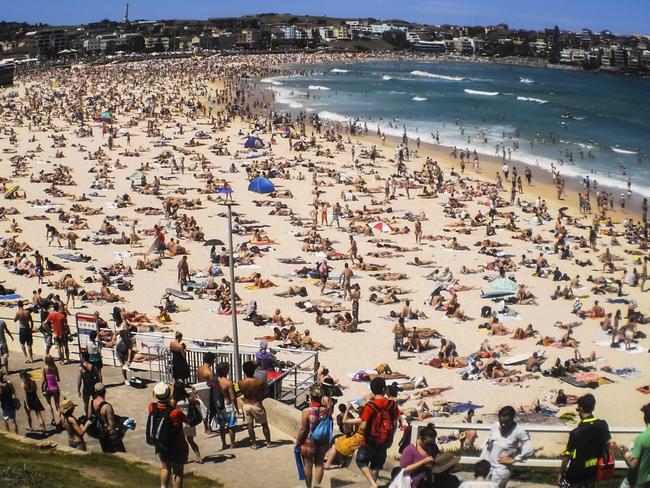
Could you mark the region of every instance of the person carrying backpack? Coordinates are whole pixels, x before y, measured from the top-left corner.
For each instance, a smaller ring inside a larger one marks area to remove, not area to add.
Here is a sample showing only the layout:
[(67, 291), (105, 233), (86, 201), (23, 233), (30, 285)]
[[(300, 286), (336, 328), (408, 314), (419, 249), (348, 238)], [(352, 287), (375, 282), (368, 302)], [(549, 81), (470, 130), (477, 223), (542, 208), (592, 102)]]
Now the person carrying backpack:
[(301, 426), (297, 435), (295, 451), (300, 451), (303, 464), (306, 484), (308, 488), (320, 486), (324, 473), (324, 460), (328, 450), (333, 432), (333, 422), (331, 417), (333, 408), (331, 399), (323, 395), (320, 385), (311, 386), (309, 397), (310, 401), (309, 407), (302, 411)]
[(357, 453), (356, 461), (357, 465), (364, 475), (372, 488), (376, 488), (379, 472), (383, 467), (387, 457), (387, 449), (391, 446), (400, 414), (397, 403), (385, 396), (386, 388), (386, 381), (382, 378), (373, 378), (370, 383), (370, 387), (373, 397), (365, 406), (360, 417), (362, 422), (360, 428), (364, 433), (365, 438)]
[(181, 409), (175, 407), (171, 400), (171, 390), (167, 384), (160, 382), (155, 385), (153, 393), (156, 400), (149, 405), (149, 414), (146, 429), (146, 443), (153, 446), (161, 462), (160, 481), (161, 487), (178, 488), (183, 487), (184, 471), (184, 466), (188, 461), (189, 449), (182, 426), (187, 422), (187, 418)]

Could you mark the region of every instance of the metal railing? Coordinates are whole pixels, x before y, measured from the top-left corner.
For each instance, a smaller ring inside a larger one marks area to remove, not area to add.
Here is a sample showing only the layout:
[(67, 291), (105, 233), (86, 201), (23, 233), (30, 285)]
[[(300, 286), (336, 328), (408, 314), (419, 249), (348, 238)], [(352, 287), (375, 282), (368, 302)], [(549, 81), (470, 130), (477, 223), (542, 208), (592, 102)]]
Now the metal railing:
[[(435, 416), (430, 422), (426, 421), (418, 421), (412, 423), (411, 442), (415, 443), (419, 429), (430, 423), (434, 423), (435, 427), (437, 431), (447, 431), (451, 430), (458, 431), (475, 431), (488, 432), (492, 429), (493, 423), (449, 423), (441, 424), (435, 423)], [(518, 423), (518, 424), (530, 434), (566, 434), (567, 438), (569, 433), (574, 430), (575, 426), (560, 425), (549, 425)], [(559, 468), (562, 461), (560, 458), (539, 458), (531, 457), (521, 463), (516, 464), (533, 467), (554, 468)], [(634, 427), (617, 427), (609, 426), (609, 430), (612, 435), (637, 435), (644, 431), (644, 428)], [(472, 464), (479, 461), (481, 457), (475, 456), (461, 456), (461, 464)], [(620, 469), (628, 467), (623, 460), (616, 460), (616, 468)]]
[[(270, 380), (268, 384), (275, 399), (295, 406), (316, 381), (319, 366), (318, 352), (286, 349), (274, 349), (279, 359), (292, 364), (282, 369), (282, 374)], [(132, 335), (136, 352), (147, 355), (148, 360), (131, 362), (131, 370), (148, 371), (149, 379), (153, 380), (155, 376), (158, 381), (172, 383), (172, 354), (168, 346), (175, 337), (159, 333), (136, 332)], [(187, 346), (186, 359), (190, 368), (190, 383), (197, 383), (196, 371), (203, 363), (203, 355), (208, 351), (216, 355), (215, 364), (225, 362), (231, 365), (235, 364), (233, 359), (234, 349), (232, 343), (227, 343), (190, 338), (183, 338)], [(79, 318), (89, 317), (87, 314), (74, 314), (74, 324), (70, 324), (72, 332), (77, 334), (77, 340), (69, 343), (70, 356), (78, 359), (86, 344), (79, 339), (84, 333)], [(247, 361), (256, 361), (255, 354), (260, 349), (256, 346), (239, 344), (240, 365)], [(106, 366), (120, 367), (114, 347), (103, 346), (100, 351)], [(43, 335), (39, 330), (42, 324), (39, 313), (33, 324), (35, 324), (33, 336), (42, 339)], [(13, 324), (13, 317), (0, 317), (9, 324)], [(298, 363), (293, 361), (298, 356)], [(114, 335), (117, 330), (112, 329)]]

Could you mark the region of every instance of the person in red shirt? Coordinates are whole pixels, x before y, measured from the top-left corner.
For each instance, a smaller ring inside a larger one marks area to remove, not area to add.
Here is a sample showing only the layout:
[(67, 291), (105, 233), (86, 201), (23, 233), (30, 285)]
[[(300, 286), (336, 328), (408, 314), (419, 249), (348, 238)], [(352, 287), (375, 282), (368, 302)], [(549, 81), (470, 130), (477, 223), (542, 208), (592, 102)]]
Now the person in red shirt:
[(162, 449), (156, 448), (156, 452), (161, 462), (161, 469), (160, 473), (161, 487), (182, 488), (184, 476), (184, 464), (188, 462), (189, 448), (184, 432), (183, 427), (187, 420), (187, 418), (180, 408), (175, 407), (172, 398), (170, 386), (162, 382), (155, 385), (154, 390), (154, 395), (157, 401), (150, 404), (149, 409), (150, 415), (156, 408), (163, 411), (168, 410), (169, 419), (171, 426), (171, 441), (169, 447)]
[(164, 253), (166, 248), (165, 243), (165, 237), (161, 227), (155, 224), (154, 229), (155, 231), (156, 249), (159, 254), (161, 258), (164, 257)]
[[(400, 414), (397, 403), (386, 396), (386, 383), (384, 378), (375, 378), (369, 383), (373, 397), (365, 406), (360, 417), (361, 421), (360, 430), (364, 432), (364, 441), (357, 452), (356, 463), (368, 481), (371, 488), (377, 488), (377, 481), (379, 472), (384, 466), (387, 456), (387, 450), (391, 445)], [(380, 428), (376, 422), (377, 418), (382, 418), (387, 412), (391, 425), (386, 425)]]
[(69, 326), (65, 314), (59, 311), (59, 307), (57, 303), (53, 303), (53, 311), (49, 313), (44, 322), (44, 326), (50, 328), (52, 332), (53, 341), (57, 348), (60, 362), (63, 364), (68, 364), (69, 360), (69, 356), (68, 339), (70, 332)]

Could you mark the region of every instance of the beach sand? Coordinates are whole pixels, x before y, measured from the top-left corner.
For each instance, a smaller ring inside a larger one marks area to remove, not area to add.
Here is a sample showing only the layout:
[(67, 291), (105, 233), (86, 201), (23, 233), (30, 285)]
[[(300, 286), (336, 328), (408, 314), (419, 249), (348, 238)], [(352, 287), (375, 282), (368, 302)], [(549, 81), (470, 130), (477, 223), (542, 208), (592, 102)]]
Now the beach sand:
[[(256, 299), (259, 312), (272, 316), (276, 308), (299, 323), (298, 331), (310, 330), (313, 338), (331, 348), (319, 353), (320, 361), (345, 387), (343, 400), (352, 400), (368, 393), (368, 383), (351, 382), (351, 374), (385, 363), (407, 376), (424, 377), (430, 386), (454, 388), (440, 396), (428, 399), (430, 406), (437, 401), (473, 402), (482, 406), (477, 416), (492, 414), (506, 403), (517, 407), (538, 400), (549, 406), (558, 387), (575, 396), (590, 392), (540, 375), (521, 384), (498, 386), (487, 380), (463, 381), (456, 370), (419, 364), (438, 353), (439, 340), (432, 341), (435, 349), (420, 354), (404, 353), (408, 359), (397, 360), (392, 350), (394, 321), (385, 319), (390, 310), (401, 311), (403, 304), (377, 305), (368, 302), (370, 285), (384, 285), (368, 272), (354, 269), (361, 292), (359, 332), (343, 333), (315, 324), (314, 316), (294, 306), (298, 298), (281, 298), (274, 295), (292, 285), (306, 286), (311, 299), (320, 298), (318, 284), (288, 274), (303, 266), (281, 264), (277, 258), (303, 257), (311, 267), (322, 258), (302, 250), (303, 243), (291, 234), (310, 230), (291, 225), (286, 217), (268, 214), (271, 208), (258, 202), (284, 203), (297, 215), (308, 219), (313, 208), (312, 168), (318, 168), (319, 201), (334, 204), (346, 187), (326, 174), (358, 176), (351, 164), (350, 147), (354, 144), (357, 154), (375, 143), (384, 155), (372, 168), (364, 159), (367, 186), (382, 189), (377, 194), (355, 194), (358, 200), (340, 203), (354, 211), (371, 206), (372, 197), (382, 201), (385, 178), (395, 173), (394, 140), (383, 145), (374, 137), (344, 137), (345, 152), (336, 151), (336, 144), (317, 139), (323, 150), (330, 148), (334, 158), (316, 157), (314, 149), (301, 153), (302, 163), (291, 161), (298, 153), (289, 150), (289, 140), (278, 137), (270, 155), (256, 160), (214, 155), (209, 148), (219, 137), (232, 155), (243, 154), (245, 135), (252, 131), (249, 121), (237, 117), (220, 130), (215, 130), (206, 116), (192, 111), (179, 98), (211, 99), (217, 76), (202, 82), (183, 71), (183, 63), (191, 64), (194, 73), (202, 73), (201, 60), (169, 62), (174, 68), (157, 83), (138, 83), (138, 72), (148, 66), (128, 65), (91, 68), (100, 92), (113, 87), (113, 105), (85, 109), (97, 113), (110, 107), (119, 128), (129, 128), (130, 147), (124, 135), (115, 138), (113, 151), (107, 148), (108, 136), (101, 136), (101, 124), (88, 122), (95, 136), (80, 138), (73, 130), (78, 127), (57, 117), (59, 113), (70, 114), (70, 106), (59, 105), (46, 86), (62, 88), (69, 97), (82, 99), (83, 90), (75, 91), (75, 81), (84, 75), (84, 67), (65, 84), (41, 74), (35, 93), (47, 93), (48, 103), (55, 106), (50, 127), (29, 128), (27, 116), (18, 124), (12, 110), (0, 112), (0, 150), (15, 148), (16, 154), (3, 152), (0, 176), (8, 179), (6, 186), (18, 184), (28, 199), (4, 200), (3, 207), (15, 207), (20, 213), (0, 223), (0, 232), (8, 238), (13, 217), (23, 231), (16, 236), (50, 258), (60, 250), (47, 244), (45, 227), (46, 221), (65, 233), (67, 226), (41, 207), (28, 204), (35, 199), (50, 199), (54, 208), (70, 209), (71, 198), (54, 198), (44, 192), (50, 184), (29, 182), (29, 174), (48, 173), (59, 163), (70, 167), (76, 185), (58, 187), (72, 195), (88, 194), (97, 174), (88, 172), (98, 161), (86, 157), (101, 147), (107, 158), (114, 189), (97, 191), (98, 195), (80, 204), (101, 210), (101, 214), (85, 216), (90, 229), (74, 231), (82, 238), (99, 229), (105, 216), (118, 215), (124, 220), (112, 222), (128, 235), (133, 218), (138, 218), (138, 232), (172, 223), (163, 215), (135, 214), (136, 207), (161, 208), (162, 198), (133, 191), (128, 177), (144, 163), (152, 165), (146, 180), (165, 176), (161, 188), (164, 195), (201, 199), (200, 209), (178, 211), (194, 218), (206, 237), (227, 241), (227, 221), (218, 215), (226, 210), (195, 190), (206, 186), (206, 180), (195, 177), (201, 170), (170, 174), (170, 167), (158, 165), (158, 155), (173, 148), (152, 146), (158, 137), (147, 137), (147, 118), (141, 107), (169, 108), (170, 117), (155, 116), (170, 144), (182, 148), (199, 129), (211, 136), (196, 147), (186, 147), (185, 168), (191, 167), (200, 156), (207, 159), (215, 179), (226, 179), (234, 191), (235, 211), (245, 219), (256, 219), (273, 242), (271, 251), (255, 258), (255, 268), (235, 270), (238, 277), (258, 271), (279, 286), (253, 291), (238, 283), (236, 289), (243, 303)], [(448, 193), (433, 199), (418, 198), (419, 189), (411, 189), (410, 200), (399, 187), (395, 198), (376, 207), (392, 209), (372, 220), (387, 220), (396, 215), (399, 227), (412, 229), (409, 234), (376, 233), (399, 247), (416, 247), (412, 222), (402, 218), (406, 213), (423, 214), (422, 233), (455, 236), (469, 251), (453, 251), (442, 247), (443, 241), (421, 241), (420, 250), (391, 258), (367, 257), (367, 253), (380, 250), (364, 236), (354, 236), (365, 262), (386, 265), (391, 272), (407, 273), (408, 279), (389, 283), (411, 291), (405, 297), (429, 318), (406, 322), (407, 326), (430, 327), (456, 343), (460, 358), (477, 351), (483, 341), (510, 346), (510, 357), (540, 351), (548, 357), (547, 365), (574, 357), (574, 349), (538, 346), (537, 339), (513, 340), (510, 336), (496, 337), (479, 330), (481, 307), (495, 304), (479, 295), (488, 285), (483, 273), (461, 275), (461, 266), (474, 268), (494, 260), (480, 253), (474, 243), (486, 238), (484, 227), (474, 227), (469, 235), (444, 231), (454, 220), (443, 213)], [(537, 296), (538, 305), (512, 305), (519, 318), (502, 321), (509, 330), (531, 324), (543, 336), (561, 336), (564, 331), (553, 326), (557, 322), (582, 322), (573, 332), (584, 357), (594, 350), (599, 358), (594, 367), (639, 368), (641, 376), (629, 380), (605, 373), (614, 381), (595, 390), (598, 416), (617, 426), (641, 426), (638, 410), (649, 399), (634, 389), (648, 383), (648, 340), (641, 339), (636, 354), (595, 344), (612, 340), (592, 318), (581, 320), (571, 313), (572, 300), (549, 299), (558, 283), (531, 275), (535, 270), (520, 266), (509, 274)], [(132, 277), (133, 291), (115, 291), (126, 299), (123, 303), (90, 302), (70, 312), (98, 312), (107, 320), (115, 304), (154, 316), (166, 287), (177, 288), (177, 257), (166, 259), (156, 271), (136, 271)], [(607, 249), (610, 237), (600, 236), (597, 253), (587, 248), (573, 249), (573, 260), (560, 260), (558, 255), (546, 254), (549, 264), (572, 277), (579, 275), (585, 287), (576, 291), (587, 310), (597, 298), (609, 313), (627, 307), (606, 302), (616, 294), (593, 296), (586, 276), (601, 276), (602, 265), (596, 257)], [(415, 256), (449, 269), (461, 284), (476, 288), (458, 293), (461, 309), (473, 319), (460, 323), (424, 304), (435, 283), (425, 278), (433, 269), (407, 265)], [(214, 312), (217, 302), (197, 299), (181, 302), (191, 310), (173, 314), (171, 328), (182, 331), (187, 338), (217, 338), (231, 334), (231, 318)], [(105, 266), (120, 261), (135, 268), (137, 254), (146, 251), (153, 236), (145, 236), (142, 247), (132, 249), (127, 245), (99, 245), (78, 241), (78, 249), (94, 259), (88, 263), (64, 262), (69, 272), (85, 289), (99, 290), (100, 283), (84, 284), (88, 265)], [(290, 162), (283, 178), (272, 179), (278, 190), (290, 190), (294, 198), (274, 198), (249, 192), (243, 163), (266, 160)], [(549, 175), (534, 171), (533, 187), (525, 185), (521, 199), (533, 202), (538, 195), (546, 200), (552, 218), (560, 206), (568, 206), (567, 214), (578, 217), (574, 192), (558, 202)], [(540, 251), (533, 243), (512, 238), (517, 234), (499, 228), (491, 239), (507, 245), (503, 249), (518, 263), (521, 256), (536, 257)], [(422, 145), (419, 158), (406, 162), (409, 173), (421, 169), (427, 155), (439, 162), (447, 179), (450, 167), (460, 168), (445, 149)], [(184, 238), (190, 270), (206, 272), (210, 264), (209, 246)], [(35, 278), (14, 275), (4, 266), (0, 272), (5, 287), (14, 288), (28, 300), (37, 286)], [(342, 229), (318, 226), (318, 234), (331, 240), (334, 250), (348, 252), (347, 219), (341, 219)], [(257, 337), (273, 334), (271, 327), (259, 327), (239, 319), (240, 343), (257, 345)], [(500, 164), (482, 156), (482, 175), (475, 175), (468, 163), (465, 177), (492, 180)], [(638, 248), (619, 236), (620, 246), (611, 247), (611, 252), (624, 259), (615, 265), (640, 269), (624, 251)], [(643, 315), (650, 313), (648, 297), (636, 287), (624, 286), (626, 298), (636, 300)], [(28, 155), (26, 175), (13, 177), (9, 159), (15, 155)], [(463, 202), (469, 214), (487, 213), (486, 197)], [(553, 243), (554, 218), (532, 229)], [(125, 208), (112, 208), (111, 201), (127, 193), (135, 204)], [(259, 65), (259, 60), (230, 58), (220, 66), (239, 63), (244, 72), (247, 61)], [(532, 215), (506, 206), (503, 211), (515, 210), (523, 229)], [(51, 148), (54, 133), (66, 136), (66, 147)], [(27, 104), (24, 93), (31, 80), (25, 79), (19, 89), (18, 104)], [(539, 446), (553, 453), (564, 436)], [(587, 231), (568, 224), (569, 235), (587, 237)], [(143, 148), (137, 158), (117, 154), (125, 149)], [(342, 271), (344, 261), (329, 261), (335, 275)], [(235, 246), (250, 240), (252, 235), (234, 235)], [(593, 266), (576, 266), (575, 259), (592, 259)], [(7, 129), (13, 128), (19, 144), (11, 145)], [(45, 214), (49, 220), (29, 221), (24, 217)], [(622, 215), (614, 214), (615, 230), (621, 230)], [(0, 315), (13, 318), (14, 308), (3, 308)], [(11, 361), (22, 362), (15, 343)], [(245, 81), (246, 93), (252, 96), (254, 83)], [(230, 78), (221, 85), (232, 88), (238, 81)], [(181, 196), (172, 192), (181, 186), (189, 190)], [(183, 125), (183, 135), (175, 133), (176, 123)], [(227, 172), (233, 161), (239, 173)], [(266, 144), (271, 135), (258, 133)], [(123, 258), (118, 253), (127, 251), (135, 255)], [(154, 102), (146, 97), (154, 93), (160, 98)], [(63, 158), (54, 158), (57, 150), (63, 151)], [(349, 310), (350, 302), (337, 299)], [(125, 168), (114, 168), (117, 159)], [(607, 276), (620, 278), (621, 271)], [(175, 234), (166, 227), (167, 238)], [(12, 332), (18, 327), (8, 320)], [(225, 110), (222, 101), (215, 110)], [(508, 191), (499, 194), (508, 201)], [(579, 222), (590, 224), (591, 216)], [(43, 286), (44, 295), (53, 289)]]

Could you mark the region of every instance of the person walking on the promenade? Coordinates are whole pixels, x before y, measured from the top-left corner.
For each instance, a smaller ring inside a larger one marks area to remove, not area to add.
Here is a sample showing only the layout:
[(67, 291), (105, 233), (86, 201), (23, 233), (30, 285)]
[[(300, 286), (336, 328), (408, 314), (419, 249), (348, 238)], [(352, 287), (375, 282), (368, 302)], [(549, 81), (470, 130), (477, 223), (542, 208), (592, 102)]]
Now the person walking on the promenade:
[(252, 449), (258, 449), (254, 427), (256, 422), (261, 424), (263, 434), (266, 440), (267, 446), (272, 445), (270, 430), (268, 425), (267, 414), (262, 402), (263, 402), (266, 386), (263, 380), (255, 377), (255, 372), (257, 367), (255, 363), (251, 361), (246, 361), (242, 367), (245, 377), (238, 382), (239, 389), (242, 394), (242, 408), (250, 439)]
[(631, 450), (626, 450), (624, 454), (624, 459), (629, 469), (627, 476), (621, 485), (621, 488), (646, 488), (650, 487), (650, 402), (641, 408), (643, 415), (643, 419), (646, 426), (646, 430), (636, 437), (633, 446)]
[(356, 461), (357, 465), (368, 481), (370, 488), (376, 488), (379, 472), (385, 464), (387, 456), (387, 449), (391, 446), (400, 414), (399, 409), (396, 402), (386, 396), (386, 381), (382, 378), (375, 378), (369, 383), (373, 399), (366, 403), (360, 417), (362, 421), (359, 429), (364, 432), (364, 439), (357, 452)]
[(154, 446), (161, 463), (160, 478), (160, 488), (182, 488), (184, 477), (184, 465), (188, 462), (189, 448), (184, 433), (183, 426), (187, 418), (180, 408), (175, 408), (171, 403), (171, 391), (168, 385), (162, 382), (155, 385), (153, 393), (156, 400), (149, 405), (149, 414), (146, 429), (146, 440), (148, 444)]
[(511, 475), (511, 465), (515, 463), (526, 459), (534, 454), (532, 442), (528, 432), (515, 422), (516, 412), (512, 406), (505, 406), (498, 411), (498, 420), (492, 427), (488, 438), (481, 452), (481, 458), (490, 462), (491, 467), (488, 480), (494, 482), (500, 488), (506, 487)]
[(562, 462), (558, 479), (558, 483), (561, 488), (591, 488), (595, 486), (598, 466), (598, 459), (607, 451), (610, 440), (610, 434), (607, 422), (597, 418), (593, 414), (596, 403), (595, 397), (591, 394), (586, 394), (577, 400), (577, 411), (581, 420), (577, 427), (570, 433), (567, 445), (563, 455)]

